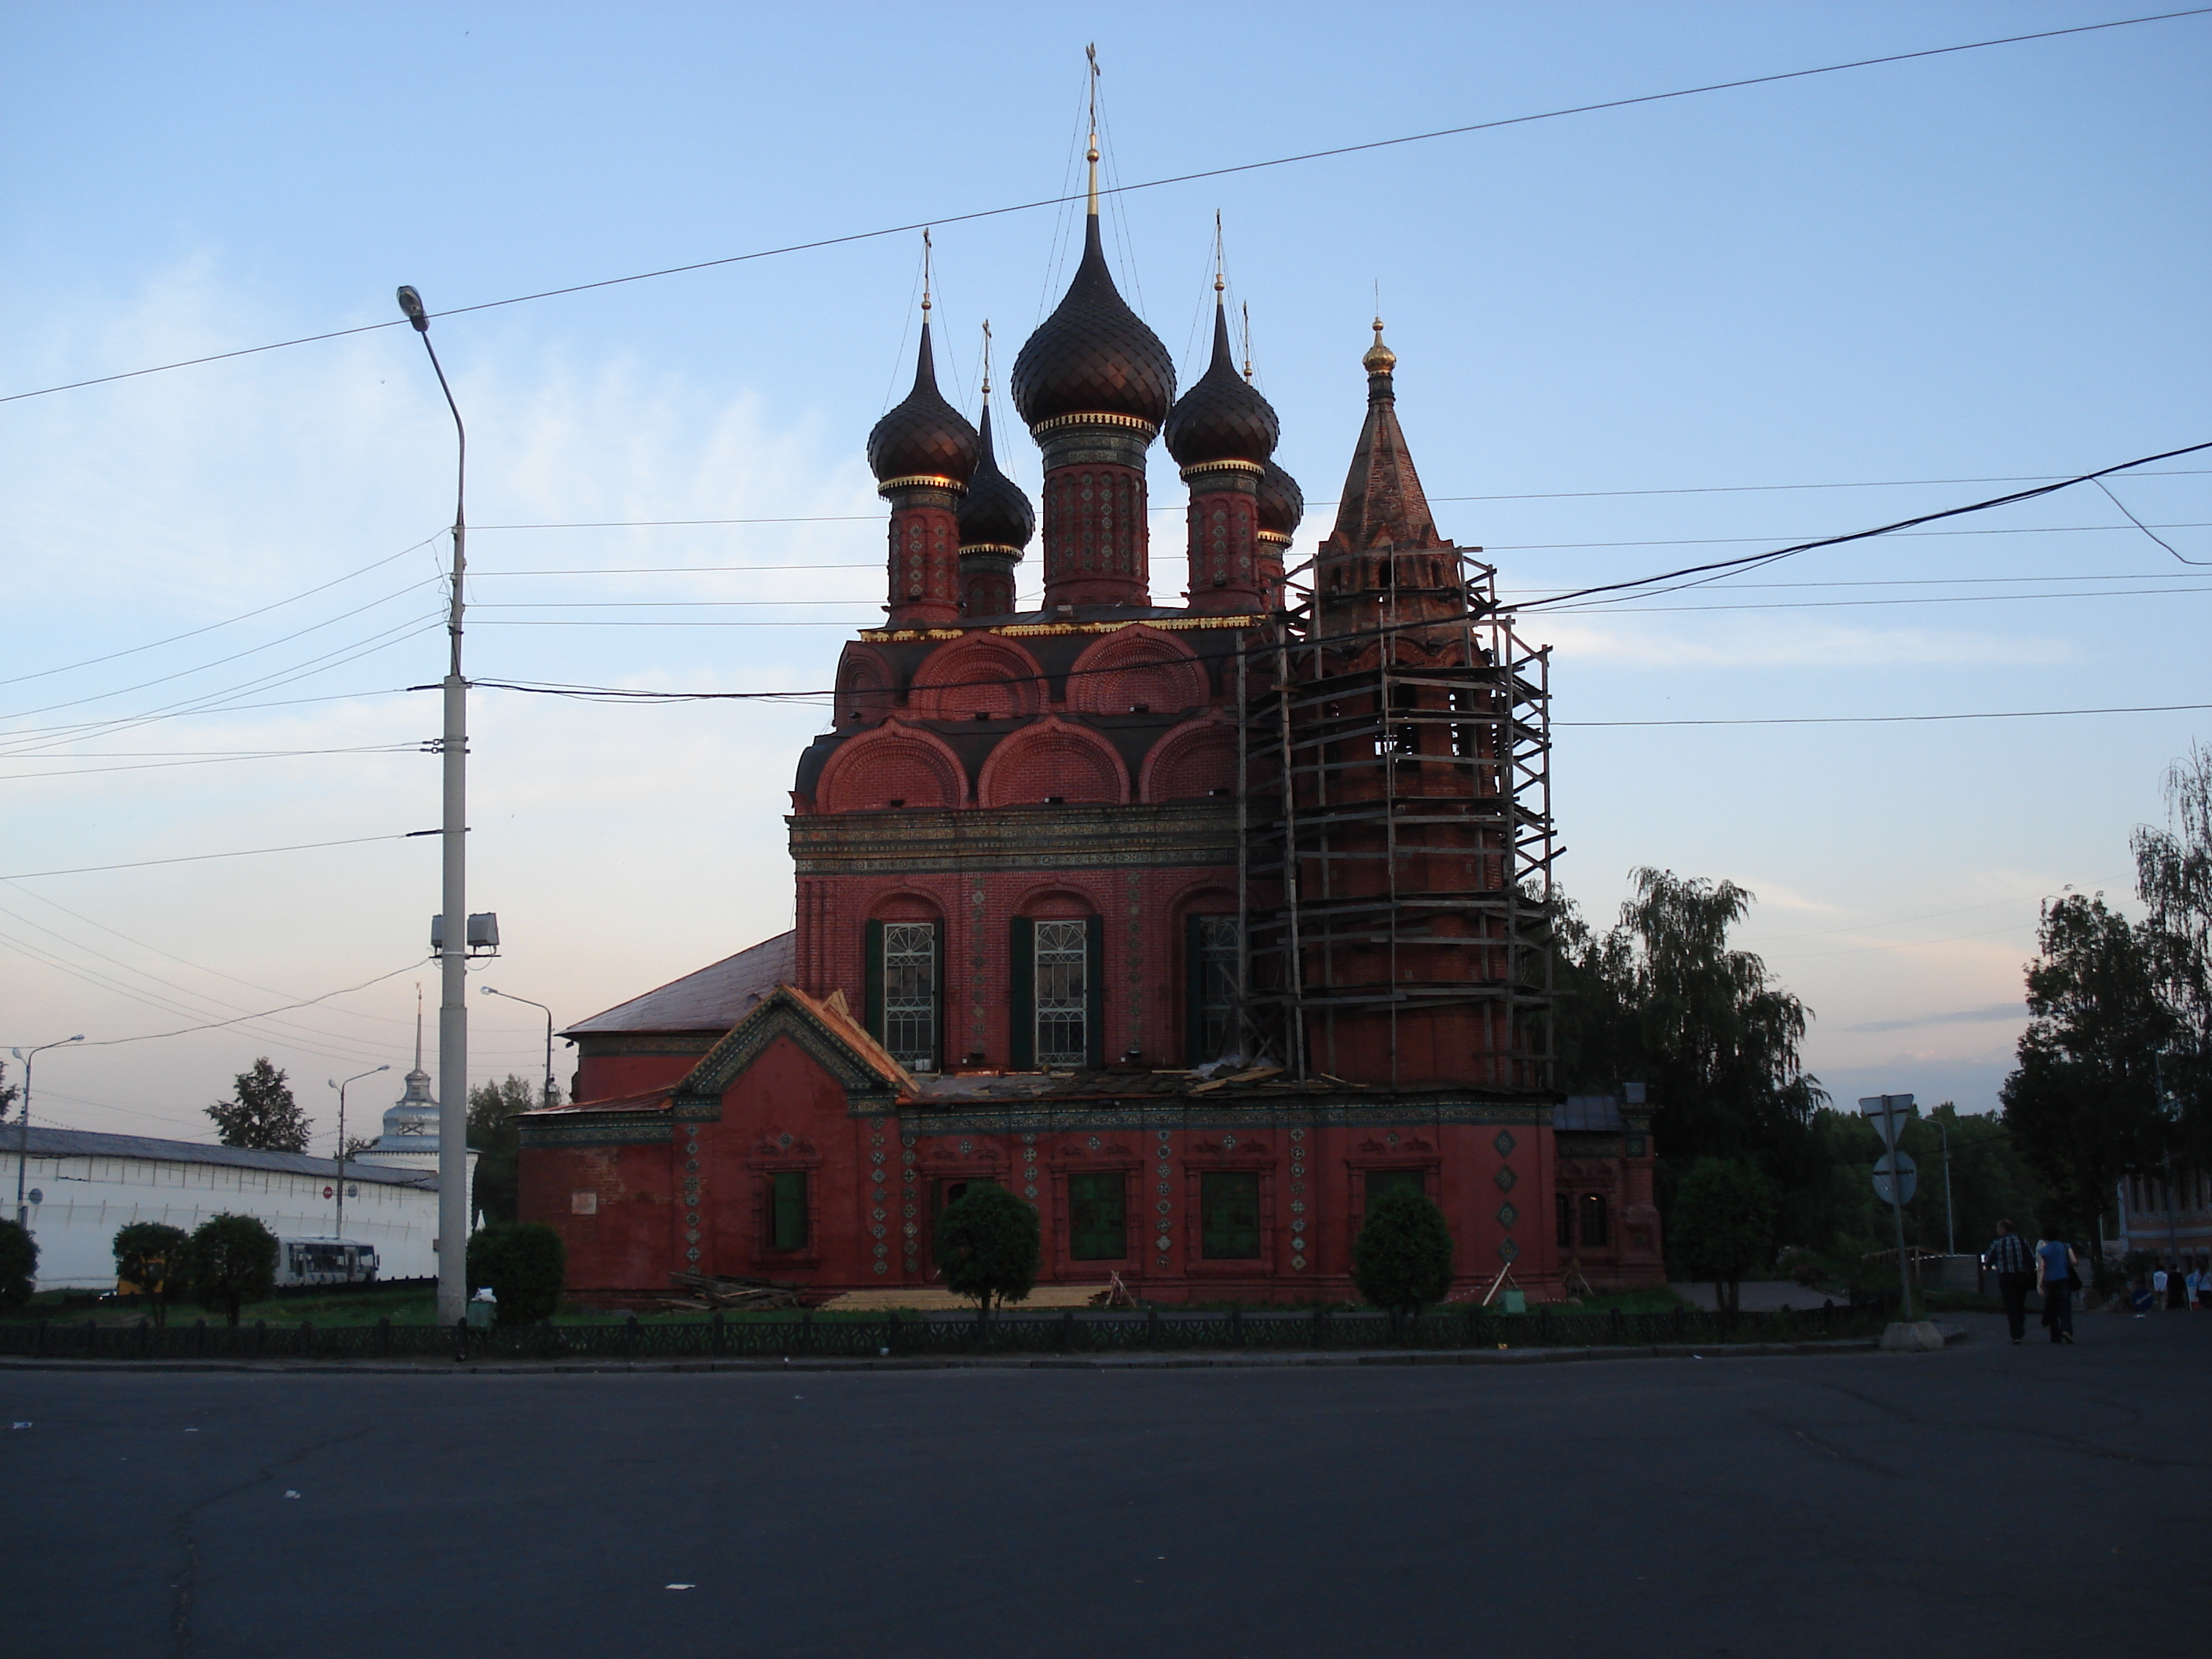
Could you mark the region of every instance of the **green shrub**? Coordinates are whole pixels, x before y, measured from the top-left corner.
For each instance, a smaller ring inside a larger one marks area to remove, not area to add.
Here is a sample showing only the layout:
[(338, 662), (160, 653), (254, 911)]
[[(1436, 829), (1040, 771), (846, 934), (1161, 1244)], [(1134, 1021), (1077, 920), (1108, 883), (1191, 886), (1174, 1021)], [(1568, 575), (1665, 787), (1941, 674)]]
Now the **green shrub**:
[(1454, 1244), (1442, 1212), (1425, 1194), (1406, 1185), (1385, 1192), (1370, 1207), (1353, 1247), (1353, 1279), (1366, 1301), (1389, 1310), (1395, 1319), (1417, 1315), (1421, 1306), (1440, 1301), (1449, 1291), (1454, 1271)]
[(548, 1320), (557, 1311), (565, 1279), (565, 1245), (558, 1231), (543, 1223), (501, 1222), (487, 1226), (469, 1238), (466, 1257), (466, 1282), (471, 1290), (489, 1287), (497, 1299), (497, 1322), (502, 1325), (532, 1324)]
[(165, 1324), (168, 1304), (188, 1288), (187, 1259), (191, 1238), (183, 1230), (158, 1221), (126, 1224), (114, 1237), (112, 1246), (118, 1283), (134, 1285), (145, 1299), (157, 1325)]
[(946, 1286), (957, 1293), (977, 1298), (980, 1317), (988, 1320), (994, 1303), (1025, 1300), (1035, 1282), (1041, 1261), (1041, 1237), (1037, 1210), (1002, 1186), (976, 1180), (939, 1217), (936, 1230), (936, 1255)]
[(0, 1219), (0, 1308), (15, 1309), (27, 1303), (33, 1294), (39, 1250), (34, 1240), (19, 1222)]
[(243, 1304), (265, 1298), (274, 1289), (279, 1249), (277, 1238), (258, 1218), (225, 1212), (212, 1217), (191, 1234), (186, 1252), (187, 1274), (204, 1307), (223, 1311), (230, 1326), (239, 1325)]

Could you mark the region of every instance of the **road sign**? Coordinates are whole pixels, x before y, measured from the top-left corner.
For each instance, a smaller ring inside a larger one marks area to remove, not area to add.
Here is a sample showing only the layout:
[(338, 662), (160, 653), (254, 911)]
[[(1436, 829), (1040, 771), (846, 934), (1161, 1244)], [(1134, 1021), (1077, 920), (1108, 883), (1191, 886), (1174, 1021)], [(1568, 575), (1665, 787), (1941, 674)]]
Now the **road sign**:
[[(1875, 1190), (1884, 1203), (1908, 1203), (1912, 1200), (1917, 1186), (1916, 1164), (1909, 1154), (1899, 1152), (1886, 1155), (1876, 1163), (1873, 1177)], [(1893, 1200), (1892, 1194), (1893, 1174), (1899, 1177), (1899, 1188)]]
[(1862, 1097), (1859, 1103), (1863, 1115), (1867, 1117), (1882, 1137), (1886, 1146), (1894, 1149), (1899, 1131), (1912, 1114), (1914, 1097), (1911, 1093)]

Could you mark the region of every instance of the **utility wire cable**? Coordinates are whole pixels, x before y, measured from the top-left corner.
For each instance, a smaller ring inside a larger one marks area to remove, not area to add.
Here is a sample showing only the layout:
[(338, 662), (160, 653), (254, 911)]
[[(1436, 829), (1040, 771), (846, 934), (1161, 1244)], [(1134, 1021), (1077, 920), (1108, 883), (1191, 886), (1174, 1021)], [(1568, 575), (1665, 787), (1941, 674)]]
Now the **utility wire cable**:
[(355, 985), (266, 1011), (169, 1031), (149, 1033), (131, 1037), (89, 1042), (83, 1045), (88, 1048), (115, 1046), (177, 1036), (205, 1030), (217, 1030), (319, 1004), (336, 997), (359, 992), (407, 973), (422, 971), (423, 964), (418, 960)]
[[(2212, 561), (2192, 559), (2182, 555), (2169, 544), (2154, 533), (2154, 527), (2144, 523), (2110, 489), (2101, 477), (2094, 481), (2112, 502), (2142, 532), (2179, 562), (2191, 566), (2212, 565)], [(2167, 525), (2157, 528), (2185, 528), (2205, 527), (2200, 525)]]
[(438, 835), (438, 831), (395, 833), (268, 848), (262, 848), (83, 866), (1, 874), (0, 882), (13, 882), (42, 878), (149, 867), (357, 845), (406, 839), (416, 835)]
[[(1100, 194), (1118, 198), (1138, 191), (1285, 167), (1496, 130), (1927, 58), (2204, 15), (2212, 7), (2202, 7), (1955, 44), (1583, 104), (1181, 173), (1131, 184), (1102, 186)], [(937, 215), (900, 224), (578, 283), (426, 313), (432, 319), (465, 314), (745, 263), (1048, 208), (1060, 208), (1085, 197), (1083, 191), (957, 214)], [(3, 404), (400, 326), (401, 319), (357, 325), (15, 393), (0, 395)]]
[(1716, 573), (1758, 567), (1807, 551), (1889, 535), (1922, 525), (2036, 499), (2140, 465), (2212, 449), (2212, 441), (2177, 448), (1973, 503), (1920, 514), (1880, 526), (1803, 542), (1765, 553), (1695, 565), (1641, 578), (1583, 587), (1516, 607), (1523, 611), (1541, 610), (1590, 596), (1650, 588), (1685, 577), (1698, 576), (1714, 580)]

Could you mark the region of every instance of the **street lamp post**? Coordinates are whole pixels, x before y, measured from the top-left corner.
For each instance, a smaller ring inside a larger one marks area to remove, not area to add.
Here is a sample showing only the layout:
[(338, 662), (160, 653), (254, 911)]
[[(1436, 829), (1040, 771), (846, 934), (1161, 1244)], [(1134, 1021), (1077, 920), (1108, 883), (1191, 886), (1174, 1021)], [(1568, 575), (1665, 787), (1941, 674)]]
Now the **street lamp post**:
[(543, 1090), (539, 1104), (544, 1106), (553, 1104), (553, 1058), (554, 1020), (553, 1012), (545, 1005), (502, 992), (487, 985), (478, 988), (483, 994), (501, 996), (506, 1000), (519, 1001), (540, 1009), (546, 1016), (546, 1030)]
[(454, 421), (459, 441), (449, 619), (449, 665), (442, 682), (444, 724), (439, 747), (443, 758), (442, 872), (442, 931), (438, 946), (441, 973), (439, 1033), (439, 1211), (437, 1318), (441, 1324), (458, 1325), (466, 1316), (465, 1255), (469, 1206), (466, 1153), (468, 1034), (465, 980), (468, 939), (465, 849), (466, 683), (461, 675), (465, 563), (465, 428), (428, 335), (429, 318), (416, 289), (404, 285), (398, 291), (398, 305), (421, 337)]
[(351, 1083), (390, 1070), (390, 1066), (386, 1063), (341, 1082), (326, 1079), (326, 1084), (337, 1091), (339, 1098), (338, 1111), (336, 1197), (336, 1236), (342, 1241), (343, 1231), (343, 1219), (344, 1195), (344, 1165), (346, 1158), (345, 1115), (345, 1091)]
[(67, 1038), (30, 1048), (27, 1052), (21, 1048), (11, 1048), (11, 1054), (23, 1065), (22, 1103), (19, 1125), (19, 1163), (17, 1206), (18, 1226), (28, 1230), (27, 1204), (26, 1194), (29, 1121), (32, 1095), (32, 1066), (37, 1054), (48, 1049), (84, 1041), (82, 1033)]
[(1956, 1255), (1954, 1218), (1952, 1198), (1951, 1170), (1948, 1151), (1947, 1126), (1931, 1113), (1929, 1121), (1940, 1135), (1943, 1163), (1947, 1231), (1947, 1256)]

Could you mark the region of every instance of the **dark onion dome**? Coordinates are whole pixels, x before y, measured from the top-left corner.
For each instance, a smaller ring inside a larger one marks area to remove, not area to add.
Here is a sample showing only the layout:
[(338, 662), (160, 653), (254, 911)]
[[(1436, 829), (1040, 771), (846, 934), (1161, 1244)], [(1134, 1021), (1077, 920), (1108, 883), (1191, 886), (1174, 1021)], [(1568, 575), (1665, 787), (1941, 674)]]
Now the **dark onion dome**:
[(1056, 418), (1077, 414), (1127, 416), (1156, 429), (1167, 416), (1176, 388), (1172, 359), (1160, 340), (1123, 301), (1114, 283), (1103, 252), (1099, 220), (1095, 212), (1086, 217), (1085, 252), (1062, 301), (1024, 344), (1012, 370), (1012, 388), (1018, 411), (1031, 428)]
[(1304, 514), (1305, 506), (1300, 485), (1281, 467), (1271, 459), (1263, 462), (1256, 489), (1257, 529), (1287, 538), (1292, 536)]
[(1034, 532), (1036, 521), (1033, 506), (1020, 488), (1002, 472), (996, 463), (992, 434), (992, 415), (987, 391), (980, 425), (980, 457), (957, 511), (959, 541), (963, 549), (988, 546), (1019, 550), (1025, 547)]
[(922, 324), (915, 385), (907, 398), (880, 418), (867, 440), (867, 460), (879, 486), (905, 480), (934, 483), (947, 489), (964, 488), (976, 467), (979, 441), (975, 428), (939, 392), (935, 378), (931, 332), (926, 314)]
[(1211, 462), (1243, 461), (1256, 465), (1267, 461), (1279, 438), (1279, 420), (1267, 399), (1237, 372), (1232, 356), (1224, 306), (1218, 290), (1212, 362), (1204, 375), (1173, 405), (1162, 431), (1166, 447), (1178, 465), (1186, 468)]

